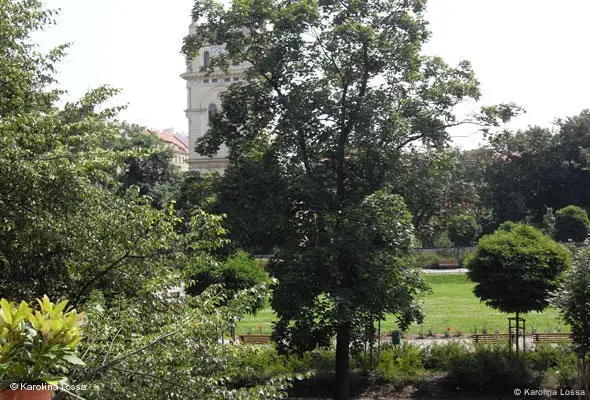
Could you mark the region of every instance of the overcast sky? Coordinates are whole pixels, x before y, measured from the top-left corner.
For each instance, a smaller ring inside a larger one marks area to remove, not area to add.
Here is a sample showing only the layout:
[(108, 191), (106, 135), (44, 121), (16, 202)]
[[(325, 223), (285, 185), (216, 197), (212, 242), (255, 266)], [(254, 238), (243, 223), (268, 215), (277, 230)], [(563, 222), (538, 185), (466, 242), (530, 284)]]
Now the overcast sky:
[[(480, 83), (483, 95), (480, 103), (485, 105), (513, 101), (526, 108), (527, 113), (510, 124), (512, 128), (523, 128), (531, 124), (549, 126), (555, 118), (573, 115), (590, 106), (590, 86), (588, 17), (590, 13), (590, 0), (429, 0), (427, 18), (431, 25), (432, 37), (425, 49), (426, 54), (442, 56), (447, 62), (454, 64), (463, 59), (471, 60)], [(120, 118), (156, 129), (174, 128), (178, 132), (187, 132), (187, 121), (183, 111), (186, 107), (186, 91), (184, 82), (179, 76), (186, 66), (180, 51), (182, 39), (187, 34), (193, 0), (170, 0), (166, 2), (151, 0), (43, 0), (49, 8), (62, 8), (57, 24), (34, 38), (46, 49), (65, 42), (72, 42), (69, 55), (59, 67), (60, 86), (69, 92), (68, 99), (77, 99), (87, 90), (106, 83), (123, 90), (116, 103), (129, 105)], [(466, 138), (456, 138), (455, 142), (469, 149), (482, 140), (478, 134)], [(473, 129), (452, 132), (456, 135), (468, 135)]]

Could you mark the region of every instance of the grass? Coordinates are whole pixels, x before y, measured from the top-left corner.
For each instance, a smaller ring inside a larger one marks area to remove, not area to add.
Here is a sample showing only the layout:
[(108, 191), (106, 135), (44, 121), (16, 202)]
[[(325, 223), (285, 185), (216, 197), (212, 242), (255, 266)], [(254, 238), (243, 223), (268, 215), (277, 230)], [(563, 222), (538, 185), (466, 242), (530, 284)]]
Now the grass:
[[(408, 333), (422, 333), (427, 334), (430, 330), (436, 334), (443, 334), (450, 326), (452, 334), (459, 332), (466, 334), (474, 333), (475, 328), (480, 334), (485, 327), (490, 334), (497, 330), (505, 333), (508, 329), (508, 315), (495, 310), (480, 302), (473, 292), (474, 283), (469, 281), (466, 274), (429, 274), (424, 276), (426, 281), (430, 283), (433, 292), (424, 298), (424, 308), (425, 318), (423, 326), (415, 324), (409, 328)], [(555, 332), (567, 330), (555, 309), (550, 308), (541, 313), (533, 313), (522, 315), (526, 322), (527, 334), (533, 327), (538, 332), (545, 332), (549, 330)], [(254, 316), (248, 316), (240, 322), (236, 329), (237, 333), (258, 333), (260, 325), (262, 333), (270, 333), (272, 329), (272, 323), (276, 317), (273, 311), (269, 308), (259, 312)], [(394, 316), (389, 315), (381, 327), (382, 332), (389, 331), (397, 328)]]

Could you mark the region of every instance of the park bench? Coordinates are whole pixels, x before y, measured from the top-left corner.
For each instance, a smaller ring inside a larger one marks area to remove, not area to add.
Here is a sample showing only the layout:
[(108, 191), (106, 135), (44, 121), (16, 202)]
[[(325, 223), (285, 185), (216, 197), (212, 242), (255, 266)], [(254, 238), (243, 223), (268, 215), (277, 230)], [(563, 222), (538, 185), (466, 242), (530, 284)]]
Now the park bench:
[(537, 343), (542, 342), (556, 343), (562, 341), (567, 341), (572, 339), (571, 334), (566, 332), (559, 332), (555, 333), (537, 333), (533, 334), (533, 341)]
[(474, 334), (473, 333), (472, 338), (475, 343), (479, 343), (484, 344), (491, 343), (508, 342), (509, 338), (509, 334), (505, 333), (494, 333), (492, 334)]
[(243, 335), (239, 335), (241, 345), (242, 344), (265, 344), (270, 342), (270, 335), (262, 334), (241, 334)]
[(447, 268), (452, 267), (459, 267), (459, 262), (458, 258), (441, 258), (439, 262), (439, 267)]

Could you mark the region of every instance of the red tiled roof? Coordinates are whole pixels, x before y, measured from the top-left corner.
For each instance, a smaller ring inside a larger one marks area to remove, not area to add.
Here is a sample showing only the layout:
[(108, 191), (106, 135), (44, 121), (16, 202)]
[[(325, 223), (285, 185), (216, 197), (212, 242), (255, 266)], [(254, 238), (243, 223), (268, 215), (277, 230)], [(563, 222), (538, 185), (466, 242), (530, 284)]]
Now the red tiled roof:
[(163, 141), (172, 145), (179, 150), (188, 154), (189, 150), (188, 144), (184, 141), (179, 139), (176, 135), (171, 135), (167, 133), (150, 130), (148, 129), (145, 133), (157, 134), (159, 138)]

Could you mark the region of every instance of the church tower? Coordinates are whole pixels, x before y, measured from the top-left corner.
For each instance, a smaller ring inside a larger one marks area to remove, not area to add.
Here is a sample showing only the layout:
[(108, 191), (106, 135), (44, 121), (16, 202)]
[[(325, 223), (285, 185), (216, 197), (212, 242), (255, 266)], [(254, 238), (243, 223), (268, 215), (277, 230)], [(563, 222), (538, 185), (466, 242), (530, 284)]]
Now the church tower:
[[(223, 46), (211, 46), (207, 45), (200, 49), (198, 54), (187, 66), (187, 71), (180, 76), (186, 81), (187, 95), (187, 108), (185, 112), (188, 119), (189, 131), (189, 155), (188, 160), (189, 170), (203, 173), (212, 170), (224, 171), (228, 164), (228, 150), (224, 144), (213, 157), (203, 156), (195, 152), (196, 141), (206, 133), (210, 117), (221, 108), (220, 94), (232, 83), (243, 79), (248, 66), (245, 64), (236, 66), (232, 66), (228, 74), (216, 69), (213, 73), (201, 72), (201, 67), (209, 65), (212, 58), (224, 51)], [(195, 21), (190, 25), (190, 34), (195, 33), (199, 26)]]

